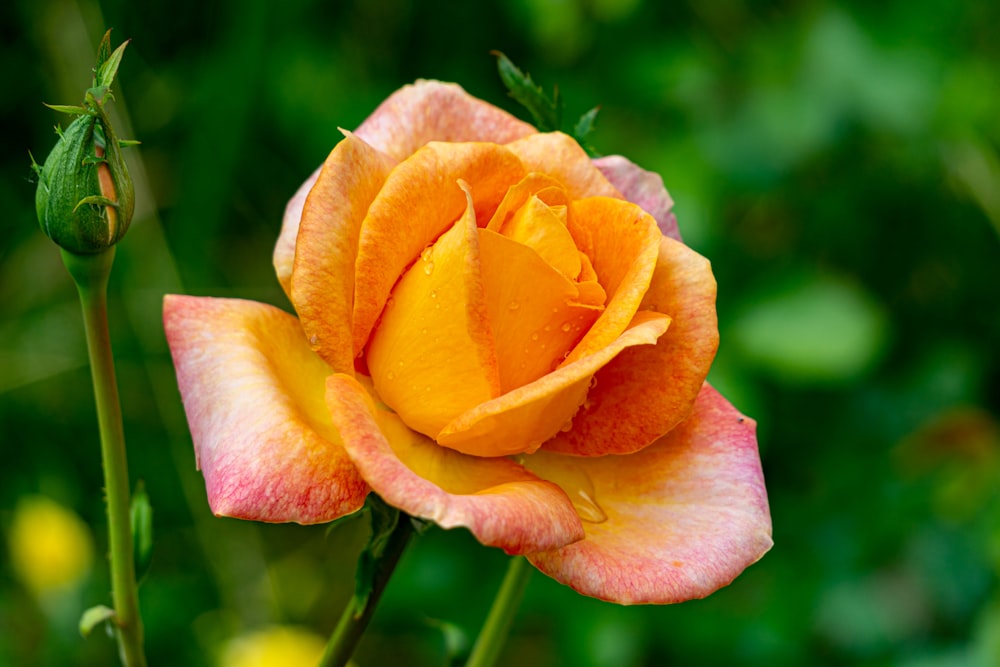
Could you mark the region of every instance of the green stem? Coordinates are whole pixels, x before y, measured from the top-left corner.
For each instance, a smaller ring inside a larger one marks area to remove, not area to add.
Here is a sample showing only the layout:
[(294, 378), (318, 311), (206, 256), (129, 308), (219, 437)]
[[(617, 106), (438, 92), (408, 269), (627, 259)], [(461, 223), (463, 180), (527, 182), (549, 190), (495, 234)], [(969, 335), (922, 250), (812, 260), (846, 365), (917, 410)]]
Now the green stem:
[(465, 667), (492, 667), (499, 657), (507, 638), (516, 612), (522, 600), (533, 568), (523, 556), (511, 558), (506, 575), (488, 616), (473, 648)]
[(367, 627), (384, 590), (414, 530), (410, 517), (400, 512), (398, 522), (389, 537), (385, 549), (375, 564), (371, 591), (365, 604), (360, 604), (356, 596), (351, 597), (327, 645), (318, 667), (342, 667), (347, 664)]
[(122, 418), (107, 317), (107, 286), (114, 255), (114, 247), (95, 255), (76, 255), (62, 250), (63, 260), (76, 283), (82, 307), (91, 368), (100, 435), (108, 520), (112, 594), (120, 656), (124, 667), (146, 667), (143, 649), (143, 632), (139, 609), (135, 575), (130, 517), (129, 483)]

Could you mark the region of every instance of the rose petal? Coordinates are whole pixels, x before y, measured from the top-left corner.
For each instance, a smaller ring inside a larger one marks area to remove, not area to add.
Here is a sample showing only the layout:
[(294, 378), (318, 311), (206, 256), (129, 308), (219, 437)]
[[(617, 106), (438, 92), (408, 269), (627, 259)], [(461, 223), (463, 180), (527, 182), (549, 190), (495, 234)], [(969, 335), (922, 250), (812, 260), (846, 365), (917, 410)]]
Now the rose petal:
[(434, 521), (443, 528), (466, 527), (485, 545), (499, 547), (512, 554), (557, 548), (581, 539), (583, 532), (581, 523), (568, 498), (556, 485), (541, 480), (507, 458), (485, 459), (467, 456), (438, 446), (431, 440), (407, 428), (397, 416), (384, 410), (376, 410), (369, 395), (353, 377), (335, 373), (327, 379), (326, 396), (333, 419), (344, 440), (344, 446), (364, 476), (387, 502), (411, 515)]
[(627, 349), (597, 373), (595, 386), (588, 395), (587, 403), (574, 417), (572, 429), (558, 434), (544, 445), (545, 450), (589, 456), (630, 453), (647, 445), (685, 419), (699, 392), (716, 352), (719, 340), (715, 304), (716, 284), (708, 261), (681, 243), (665, 237), (661, 241), (654, 274), (640, 308), (666, 313), (672, 317), (670, 328), (654, 345)]
[(402, 161), (430, 141), (465, 142), (477, 141), (504, 144), (537, 132), (535, 128), (494, 106), (469, 95), (459, 85), (422, 80), (402, 88), (391, 95), (355, 131), (368, 144)]
[(689, 419), (653, 445), (633, 455), (583, 459), (542, 453), (528, 458), (528, 466), (545, 479), (568, 480), (568, 493), (578, 493), (581, 478), (593, 485), (584, 492), (597, 507), (592, 518), (608, 517), (602, 522), (585, 522), (586, 539), (561, 549), (529, 555), (529, 559), (542, 571), (588, 596), (625, 604), (650, 603), (673, 603), (705, 596), (732, 581), (741, 571), (761, 557), (772, 545), (770, 516), (752, 421), (742, 416), (716, 392), (706, 384)]
[(164, 322), (198, 463), (205, 477), (210, 506), (215, 514), (269, 522), (293, 521), (306, 524), (329, 521), (360, 508), (368, 490), (341, 445), (323, 401), (324, 384), (330, 368), (310, 351), (296, 319), (280, 310), (257, 302), (167, 295), (164, 302)]
[(282, 226), (273, 254), (273, 264), (279, 281), (287, 296), (291, 297), (291, 277), (294, 265), (296, 242), (303, 208), (309, 193), (319, 176), (322, 169), (322, 164), (306, 179), (286, 205)]
[(536, 380), (556, 368), (599, 316), (602, 308), (579, 303), (580, 294), (576, 285), (538, 255), (533, 249), (486, 229), (479, 231), (481, 259), (481, 272), (486, 297), (486, 305), (494, 341), (502, 394)]
[(674, 202), (664, 186), (663, 179), (659, 174), (642, 169), (622, 156), (605, 156), (594, 160), (594, 164), (614, 187), (628, 200), (640, 206), (653, 216), (663, 234), (679, 241), (681, 240), (675, 215), (671, 212)]
[(522, 180), (508, 188), (503, 199), (493, 214), (485, 228), (498, 232), (506, 221), (528, 201), (533, 196), (537, 196), (551, 206), (568, 204), (569, 199), (559, 182), (550, 176), (531, 171)]
[(535, 381), (475, 407), (448, 424), (436, 438), (439, 444), (476, 456), (499, 456), (533, 451), (567, 425), (586, 398), (593, 374), (626, 348), (637, 345), (651, 345), (667, 329), (670, 319), (658, 313), (639, 312), (631, 325), (619, 338), (600, 350), (571, 364), (565, 365)]
[(500, 378), (489, 320), (480, 265), (478, 231), (472, 200), (467, 193), (467, 211), (457, 222), (417, 259), (397, 283), (368, 346), (367, 361), (375, 387), (382, 399), (412, 428), (432, 437), (457, 415), (500, 394)]
[(362, 350), (353, 348), (352, 321), (355, 264), (360, 227), (369, 207), (395, 164), (392, 159), (369, 146), (348, 132), (328, 158), (304, 206), (298, 235), (290, 295), (311, 348), (338, 372), (351, 372), (354, 367), (354, 359)]
[(600, 283), (607, 292), (608, 300), (605, 310), (564, 362), (571, 363), (602, 348), (620, 335), (628, 325), (637, 311), (653, 275), (661, 236), (652, 217), (633, 203), (605, 197), (592, 197), (572, 202), (571, 207), (572, 232), (581, 251), (589, 257)]
[(406, 267), (416, 260), (423, 249), (433, 242), (466, 211), (466, 195), (457, 183), (460, 179), (466, 181), (473, 194), (477, 216), (487, 220), (503, 198), (509, 184), (518, 182), (525, 175), (524, 168), (516, 157), (502, 146), (483, 143), (447, 144), (434, 142), (423, 147), (393, 170), (368, 212), (361, 229), (355, 276), (354, 319), (354, 350), (364, 346), (393, 286)]
[(576, 280), (581, 270), (580, 253), (566, 225), (567, 205), (550, 206), (534, 195), (503, 226), (501, 231), (503, 235), (532, 249), (545, 261), (569, 279)]
[(530, 171), (543, 173), (553, 177), (563, 183), (567, 191), (573, 199), (596, 196), (623, 198), (616, 188), (610, 184), (586, 153), (575, 140), (559, 131), (541, 134), (534, 134), (508, 144), (507, 147), (516, 154)]

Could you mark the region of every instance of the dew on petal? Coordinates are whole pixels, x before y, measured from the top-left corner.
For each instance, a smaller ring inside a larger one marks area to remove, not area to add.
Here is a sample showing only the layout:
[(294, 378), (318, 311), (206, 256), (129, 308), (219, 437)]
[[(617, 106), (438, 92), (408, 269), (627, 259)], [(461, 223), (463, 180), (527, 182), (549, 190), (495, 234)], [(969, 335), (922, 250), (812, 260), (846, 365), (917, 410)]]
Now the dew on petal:
[(584, 469), (577, 467), (567, 467), (560, 475), (557, 481), (567, 494), (582, 520), (592, 523), (602, 523), (608, 520), (607, 515), (598, 503), (596, 497), (595, 487), (592, 479)]
[(434, 266), (433, 262), (427, 262), (424, 267), (424, 271), (425, 275), (429, 276), (433, 273)]
[(561, 329), (564, 332), (568, 332), (570, 331), (572, 327), (570, 323), (566, 322), (562, 324)]
[(310, 346), (315, 348), (318, 344), (318, 336), (314, 334), (309, 337), (309, 342)]
[(508, 309), (512, 311), (516, 310), (520, 307), (519, 303), (515, 301), (511, 301), (508, 305)]

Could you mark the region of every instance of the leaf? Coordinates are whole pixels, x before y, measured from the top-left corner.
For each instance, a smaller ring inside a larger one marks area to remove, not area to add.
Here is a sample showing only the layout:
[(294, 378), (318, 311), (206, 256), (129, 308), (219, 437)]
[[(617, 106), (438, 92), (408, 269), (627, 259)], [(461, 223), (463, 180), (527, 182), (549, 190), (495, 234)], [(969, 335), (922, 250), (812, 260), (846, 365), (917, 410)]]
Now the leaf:
[(147, 572), (152, 558), (153, 542), (153, 510), (143, 482), (139, 480), (131, 501), (130, 513), (133, 541), (133, 555), (137, 580), (141, 579)]
[(399, 510), (386, 504), (377, 494), (371, 493), (366, 500), (364, 508), (369, 512), (371, 523), (371, 535), (367, 544), (360, 555), (355, 577), (355, 608), (359, 614), (364, 610), (373, 590), (376, 573), (376, 567), (385, 551), (391, 535), (399, 522), (400, 514)]
[(104, 605), (97, 605), (84, 611), (80, 619), (78, 626), (80, 634), (84, 637), (89, 636), (90, 632), (99, 624), (112, 620), (115, 616), (115, 610)]
[(491, 53), (497, 57), (498, 74), (512, 97), (528, 110), (533, 118), (538, 129), (543, 132), (556, 131), (561, 128), (561, 107), (558, 90), (556, 90), (554, 99), (549, 99), (544, 93), (541, 88), (535, 85), (530, 76), (518, 69), (507, 56), (497, 50)]
[(573, 129), (573, 137), (588, 153), (591, 157), (595, 157), (597, 153), (590, 144), (588, 137), (594, 131), (596, 118), (601, 106), (597, 106), (584, 113), (578, 120)]

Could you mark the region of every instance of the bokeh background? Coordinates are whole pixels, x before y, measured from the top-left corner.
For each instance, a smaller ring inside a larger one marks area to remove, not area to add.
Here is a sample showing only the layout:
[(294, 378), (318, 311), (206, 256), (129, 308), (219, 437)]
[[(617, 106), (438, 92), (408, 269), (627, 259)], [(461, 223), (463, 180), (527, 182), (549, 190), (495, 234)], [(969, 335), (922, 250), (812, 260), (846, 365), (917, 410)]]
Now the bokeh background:
[[(115, 665), (115, 646), (100, 632), (83, 641), (74, 628), (82, 608), (109, 600), (98, 441), (78, 302), (55, 249), (36, 227), (29, 149), (41, 161), (56, 140), (51, 127), (65, 120), (40, 104), (79, 102), (104, 28), (115, 28), (113, 43), (131, 37), (116, 89), (124, 136), (143, 141), (128, 152), (139, 191), (134, 227), (119, 248), (112, 284), (112, 321), (133, 480), (143, 479), (155, 510), (156, 551), (140, 592), (152, 665), (298, 665), (325, 640), (351, 590), (355, 557), (365, 537), (364, 521), (329, 527), (270, 526), (213, 518), (207, 509), (161, 330), (159, 310), (165, 292), (252, 298), (287, 307), (269, 260), (285, 201), (339, 139), (338, 127), (353, 128), (391, 91), (419, 77), (458, 81), (475, 95), (519, 113), (498, 82), (490, 49), (503, 50), (547, 88), (558, 83), (570, 118), (601, 104), (594, 144), (600, 153), (621, 153), (664, 175), (687, 243), (712, 259), (718, 280), (722, 345), (711, 380), (757, 421), (773, 516), (775, 548), (729, 587), (704, 600), (663, 608), (623, 608), (584, 598), (539, 574), (533, 578), (502, 663), (532, 666), (744, 665), (993, 666), (1000, 664), (1000, 65), (1000, 4), (986, 0), (790, 1), (527, 0), (468, 2), (381, 0), (250, 2), (243, 0), (7, 1), (0, 8), (2, 147), (0, 193), (0, 666)], [(462, 657), (500, 583), (506, 558), (475, 543), (467, 532), (432, 530), (403, 559), (357, 656), (358, 665), (446, 665)]]

